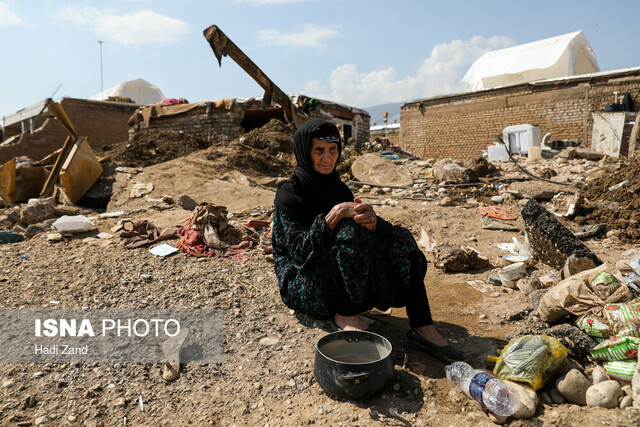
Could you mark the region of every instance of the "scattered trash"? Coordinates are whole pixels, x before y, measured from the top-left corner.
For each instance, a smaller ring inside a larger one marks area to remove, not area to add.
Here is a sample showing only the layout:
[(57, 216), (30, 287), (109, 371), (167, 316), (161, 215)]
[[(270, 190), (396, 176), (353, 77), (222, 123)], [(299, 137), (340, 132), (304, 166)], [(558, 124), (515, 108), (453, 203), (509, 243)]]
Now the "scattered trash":
[(154, 247), (149, 250), (149, 251), (152, 255), (161, 256), (167, 256), (179, 251), (179, 249), (165, 243)]
[(520, 231), (519, 227), (488, 216), (481, 216), (481, 225), (483, 229), (495, 230), (512, 231)]
[(437, 246), (438, 245), (436, 241), (428, 235), (426, 231), (423, 228), (421, 231), (421, 237), (417, 243), (421, 245), (429, 252), (433, 251)]
[(141, 275), (140, 273), (140, 277), (144, 280), (149, 281), (152, 279), (152, 275), (143, 273)]
[(494, 291), (494, 286), (486, 284), (481, 280), (471, 280), (466, 283), (476, 290), (482, 293), (486, 293), (490, 291)]
[(477, 251), (467, 246), (456, 247), (451, 245), (440, 245), (435, 248), (434, 253), (436, 260), (436, 266), (442, 269), (446, 272), (455, 272), (480, 269), (485, 267), (489, 264), (489, 260)]
[(116, 212), (107, 212), (99, 214), (100, 218), (110, 218), (119, 217), (125, 214), (126, 213), (122, 211), (118, 211)]
[(482, 215), (501, 220), (514, 220), (518, 218), (517, 214), (510, 209), (503, 206), (497, 206), (484, 206), (477, 208), (481, 215)]
[(27, 257), (26, 256), (22, 256), (21, 255), (20, 260), (26, 261), (27, 259)]
[(120, 237), (126, 239), (121, 242), (125, 248), (130, 249), (137, 248), (152, 243), (174, 237), (177, 233), (176, 228), (168, 228), (164, 229), (158, 228), (154, 225), (146, 220), (142, 220), (134, 222), (126, 220), (122, 224), (124, 231), (120, 233)]
[(591, 355), (598, 360), (607, 361), (621, 361), (629, 359), (638, 359), (638, 348), (640, 344), (640, 338), (633, 336), (614, 336), (607, 340), (600, 343), (590, 351)]
[(499, 275), (504, 285), (504, 281), (516, 281), (525, 275), (526, 275), (526, 269), (523, 262), (516, 262), (505, 267), (499, 271)]
[(517, 398), (513, 390), (505, 381), (499, 379), (492, 375), (480, 370), (474, 369), (465, 362), (455, 362), (445, 367), (446, 374), (446, 378), (454, 382), (455, 386), (469, 396), (473, 398), (495, 414), (503, 416), (510, 416), (514, 414), (517, 406)]
[(535, 390), (539, 390), (566, 359), (568, 350), (555, 338), (542, 335), (525, 335), (511, 340), (500, 352), (500, 357), (488, 356), (489, 360), (496, 363), (492, 373), (501, 379), (528, 383)]
[(130, 194), (130, 198), (138, 198), (150, 193), (153, 191), (154, 185), (151, 183), (144, 183), (134, 182), (134, 184), (131, 190)]
[(57, 219), (51, 226), (61, 233), (80, 233), (89, 231), (94, 225), (87, 217), (83, 215), (79, 215), (69, 216), (65, 215)]
[(513, 254), (509, 255), (505, 255), (503, 258), (509, 262), (512, 263), (521, 263), (519, 262), (525, 263), (529, 258), (530, 257), (526, 255), (516, 254)]

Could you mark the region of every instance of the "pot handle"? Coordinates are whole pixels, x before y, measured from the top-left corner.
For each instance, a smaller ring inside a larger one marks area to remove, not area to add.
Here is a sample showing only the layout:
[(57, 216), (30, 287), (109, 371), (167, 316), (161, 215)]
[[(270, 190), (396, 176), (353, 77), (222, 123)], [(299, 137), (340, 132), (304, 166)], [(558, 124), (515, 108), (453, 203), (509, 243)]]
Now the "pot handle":
[(369, 379), (370, 375), (370, 372), (365, 372), (353, 373), (349, 372), (349, 373), (342, 375), (341, 374), (341, 379), (345, 382), (349, 384), (358, 384), (363, 382)]

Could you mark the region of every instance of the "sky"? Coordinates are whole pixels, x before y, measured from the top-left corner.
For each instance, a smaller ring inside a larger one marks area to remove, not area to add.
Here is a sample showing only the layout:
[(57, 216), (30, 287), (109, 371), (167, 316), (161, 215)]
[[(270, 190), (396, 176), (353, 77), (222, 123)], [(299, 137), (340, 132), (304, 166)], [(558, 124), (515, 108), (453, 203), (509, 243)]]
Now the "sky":
[(363, 108), (390, 102), (408, 101), (464, 91), (466, 86), (460, 81), (473, 61), (486, 52), (580, 30), (584, 32), (603, 71), (640, 66), (640, 49), (627, 16), (638, 8), (635, 0), (594, 1), (590, 0), (485, 1), (447, 0), (179, 0), (0, 0), (0, 118), (53, 95), (56, 100), (62, 97), (88, 98), (122, 82), (142, 78), (157, 86), (170, 98), (185, 98), (192, 102), (233, 98), (261, 96), (264, 92), (232, 59), (224, 57), (220, 68), (202, 32), (214, 23), (286, 93), (297, 93)]

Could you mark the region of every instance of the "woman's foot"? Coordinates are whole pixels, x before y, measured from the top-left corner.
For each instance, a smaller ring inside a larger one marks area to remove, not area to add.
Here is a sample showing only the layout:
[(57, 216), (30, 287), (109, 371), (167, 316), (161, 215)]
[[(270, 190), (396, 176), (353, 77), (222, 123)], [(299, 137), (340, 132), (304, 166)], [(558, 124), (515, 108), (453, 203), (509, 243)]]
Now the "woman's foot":
[(446, 341), (435, 329), (434, 325), (429, 325), (411, 329), (407, 332), (407, 338), (412, 342), (416, 344), (429, 353), (438, 358), (446, 362), (463, 361), (468, 358), (465, 352), (450, 345)]
[(336, 313), (334, 317), (334, 322), (341, 330), (346, 331), (353, 330), (360, 331), (364, 331), (368, 329), (368, 324), (360, 315), (350, 316), (343, 316)]
[(439, 333), (435, 328), (433, 324), (414, 328), (420, 335), (429, 341), (439, 346), (446, 346), (448, 343)]

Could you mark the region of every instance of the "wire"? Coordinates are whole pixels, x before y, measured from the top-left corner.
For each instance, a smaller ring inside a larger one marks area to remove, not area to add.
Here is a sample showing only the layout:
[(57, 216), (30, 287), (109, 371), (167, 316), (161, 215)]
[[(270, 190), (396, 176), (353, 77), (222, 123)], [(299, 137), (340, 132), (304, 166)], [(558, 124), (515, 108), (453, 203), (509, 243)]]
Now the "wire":
[(571, 186), (573, 184), (567, 183), (559, 182), (540, 177), (533, 174), (519, 165), (515, 159), (512, 155), (506, 143), (505, 144), (501, 137), (500, 140), (505, 147), (506, 152), (508, 153), (509, 157), (511, 160), (516, 166), (519, 169), (526, 174), (534, 178), (535, 179), (551, 183), (556, 184)]

